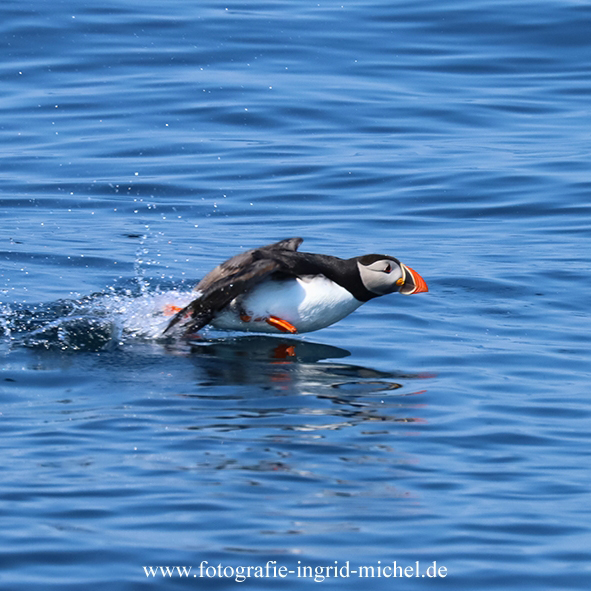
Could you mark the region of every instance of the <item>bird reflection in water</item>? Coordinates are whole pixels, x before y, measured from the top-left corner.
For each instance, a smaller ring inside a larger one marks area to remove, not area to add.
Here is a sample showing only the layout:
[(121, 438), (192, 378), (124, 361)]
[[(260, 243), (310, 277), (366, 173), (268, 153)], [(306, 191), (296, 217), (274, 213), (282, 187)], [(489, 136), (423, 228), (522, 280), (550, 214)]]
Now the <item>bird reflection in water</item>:
[[(270, 390), (280, 396), (314, 396), (318, 400), (329, 400), (332, 408), (299, 409), (304, 413), (339, 416), (340, 420), (333, 428), (343, 428), (343, 418), (350, 424), (370, 422), (397, 422), (418, 423), (426, 421), (417, 417), (403, 416), (411, 409), (415, 410), (424, 406), (408, 399), (424, 394), (425, 390), (409, 392), (406, 382), (431, 376), (402, 372), (384, 371), (361, 366), (325, 360), (341, 359), (351, 355), (350, 351), (335, 346), (288, 338), (256, 335), (233, 338), (208, 339), (202, 338), (191, 342), (191, 358), (195, 363), (199, 376), (199, 386), (208, 388), (208, 392), (189, 395), (199, 398), (216, 398), (216, 390), (222, 387), (253, 386), (265, 392)], [(292, 425), (288, 428), (307, 430), (320, 427)], [(251, 388), (248, 395), (241, 388), (239, 398), (255, 396)], [(323, 423), (322, 429), (331, 428)]]

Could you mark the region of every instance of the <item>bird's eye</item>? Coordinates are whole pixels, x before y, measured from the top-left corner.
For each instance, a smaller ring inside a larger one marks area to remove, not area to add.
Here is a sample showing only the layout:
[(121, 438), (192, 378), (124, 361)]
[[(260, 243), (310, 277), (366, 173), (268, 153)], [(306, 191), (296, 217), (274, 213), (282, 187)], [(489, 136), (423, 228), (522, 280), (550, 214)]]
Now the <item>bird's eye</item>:
[(384, 272), (390, 274), (392, 270), (392, 266), (389, 264), (387, 264), (386, 269), (385, 267)]

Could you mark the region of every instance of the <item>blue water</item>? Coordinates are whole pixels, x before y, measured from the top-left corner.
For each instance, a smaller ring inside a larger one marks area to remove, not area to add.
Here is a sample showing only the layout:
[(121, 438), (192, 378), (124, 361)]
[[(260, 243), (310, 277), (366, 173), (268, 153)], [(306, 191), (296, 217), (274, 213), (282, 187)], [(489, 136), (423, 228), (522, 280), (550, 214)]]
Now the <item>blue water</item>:
[[(323, 589), (587, 590), (591, 573), (591, 397), (591, 288), (591, 6), (583, 1), (303, 2), (211, 2), (135, 0), (4, 0), (0, 5), (0, 426), (0, 588), (14, 590), (237, 588), (235, 577), (200, 575), (199, 564), (261, 568), (270, 560), (294, 573), (272, 579), (250, 576), (248, 588), (308, 589), (315, 579), (297, 577), (297, 567), (361, 566), (445, 566), (445, 578), (325, 578)], [(424, 276), (431, 292), (408, 298), (395, 295), (372, 301), (332, 328), (288, 339), (207, 332), (195, 343), (160, 339), (163, 305), (185, 301), (196, 280), (221, 261), (242, 250), (298, 234), (306, 239), (302, 249), (345, 257), (387, 251)], [(145, 566), (192, 566), (189, 578), (146, 575)]]

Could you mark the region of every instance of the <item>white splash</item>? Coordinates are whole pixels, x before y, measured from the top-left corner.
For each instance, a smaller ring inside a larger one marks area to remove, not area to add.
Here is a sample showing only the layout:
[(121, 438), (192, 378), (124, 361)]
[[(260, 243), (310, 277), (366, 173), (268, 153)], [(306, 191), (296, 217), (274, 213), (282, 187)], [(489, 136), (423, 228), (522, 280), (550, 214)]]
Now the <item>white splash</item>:
[(92, 302), (90, 313), (106, 315), (112, 319), (118, 328), (122, 339), (130, 338), (153, 339), (160, 338), (175, 312), (189, 304), (196, 296), (195, 292), (190, 290), (184, 291), (171, 290), (162, 292), (145, 292), (140, 295), (110, 293), (99, 297)]
[(62, 300), (29, 308), (21, 306), (15, 308), (5, 305), (0, 306), (0, 333), (6, 337), (3, 342), (19, 343), (30, 347), (76, 351), (93, 351), (104, 350), (135, 340), (157, 340), (163, 337), (163, 332), (175, 313), (193, 300), (197, 294), (190, 289), (182, 290), (151, 291), (143, 290), (139, 293), (128, 290), (118, 291), (113, 289), (76, 300)]

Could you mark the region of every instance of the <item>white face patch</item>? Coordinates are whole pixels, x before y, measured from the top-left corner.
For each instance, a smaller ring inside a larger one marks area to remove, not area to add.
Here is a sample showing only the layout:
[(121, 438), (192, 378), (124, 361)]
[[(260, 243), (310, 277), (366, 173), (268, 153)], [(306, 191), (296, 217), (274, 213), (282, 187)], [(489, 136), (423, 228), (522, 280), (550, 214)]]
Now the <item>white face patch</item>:
[(384, 295), (398, 290), (400, 285), (398, 282), (401, 278), (404, 281), (405, 274), (402, 268), (395, 261), (388, 259), (384, 259), (373, 262), (369, 265), (364, 265), (359, 262), (357, 263), (362, 281), (367, 290), (379, 295)]

